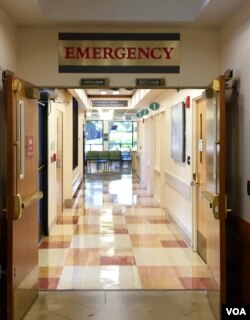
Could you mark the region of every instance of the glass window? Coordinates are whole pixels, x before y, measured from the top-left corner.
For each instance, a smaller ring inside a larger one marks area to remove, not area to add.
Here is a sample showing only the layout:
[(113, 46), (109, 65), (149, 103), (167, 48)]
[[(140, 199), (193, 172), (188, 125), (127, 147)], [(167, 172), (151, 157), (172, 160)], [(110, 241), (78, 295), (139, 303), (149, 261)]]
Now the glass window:
[(137, 122), (127, 121), (118, 121), (116, 122), (110, 122), (109, 131), (109, 149), (112, 150), (131, 150), (137, 147)]
[(86, 121), (85, 130), (85, 152), (90, 151), (88, 150), (98, 151), (103, 150), (103, 121), (99, 120), (95, 120), (91, 121)]

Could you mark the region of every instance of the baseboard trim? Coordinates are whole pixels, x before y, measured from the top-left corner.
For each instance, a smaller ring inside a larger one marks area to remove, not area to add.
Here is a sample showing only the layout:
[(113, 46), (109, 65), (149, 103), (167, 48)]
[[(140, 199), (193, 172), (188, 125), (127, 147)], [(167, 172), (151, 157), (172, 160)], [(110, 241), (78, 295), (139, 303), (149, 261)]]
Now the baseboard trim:
[(192, 246), (192, 237), (190, 233), (176, 216), (168, 207), (165, 207), (166, 213), (167, 213), (167, 217), (171, 223), (175, 225), (176, 229), (177, 228), (181, 235), (184, 241), (185, 241), (189, 248), (193, 247)]

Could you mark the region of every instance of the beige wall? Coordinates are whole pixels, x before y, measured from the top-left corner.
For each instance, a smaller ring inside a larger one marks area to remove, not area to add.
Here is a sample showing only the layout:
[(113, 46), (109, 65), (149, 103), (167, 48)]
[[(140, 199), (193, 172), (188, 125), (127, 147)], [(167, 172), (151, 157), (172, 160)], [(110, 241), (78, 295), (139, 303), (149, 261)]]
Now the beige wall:
[[(0, 71), (8, 69), (9, 70), (13, 72), (16, 72), (17, 68), (17, 58), (18, 60), (17, 51), (17, 29), (14, 24), (3, 10), (0, 7)], [(0, 89), (2, 86), (2, 78), (0, 81)]]
[[(202, 89), (192, 90), (185, 89), (178, 92), (173, 89), (170, 94), (167, 90), (155, 100), (161, 105), (161, 109), (157, 112), (151, 112), (149, 116), (143, 121), (141, 120), (139, 126), (139, 143), (142, 147), (139, 151), (141, 159), (141, 181), (161, 204), (161, 206), (166, 208), (169, 213), (179, 225), (191, 243), (192, 241), (193, 216), (192, 199), (192, 190), (190, 186), (192, 179), (192, 173), (194, 169), (193, 158), (193, 123), (194, 99), (200, 97)], [(191, 104), (190, 108), (186, 109), (186, 156), (191, 156), (191, 164), (175, 162), (171, 157), (171, 106), (185, 100), (187, 96), (191, 96)], [(162, 195), (159, 186), (164, 190)], [(154, 154), (159, 152), (159, 155)]]
[(72, 199), (73, 181), (83, 173), (82, 168), (82, 125), (84, 120), (82, 108), (80, 104), (79, 121), (79, 152), (78, 167), (73, 170), (72, 167), (72, 95), (68, 91), (62, 90), (58, 90), (58, 98), (50, 103), (50, 110), (48, 120), (48, 146), (49, 150), (48, 155), (48, 165), (49, 179), (48, 183), (49, 205), (49, 228), (52, 228), (56, 218), (56, 198), (55, 194), (56, 186), (56, 162), (51, 162), (51, 157), (55, 152), (57, 155), (57, 131), (56, 122), (57, 110), (60, 110), (63, 114), (63, 202), (68, 199)]
[[(74, 29), (60, 28), (24, 28), (19, 30), (19, 65), (18, 72), (23, 78), (28, 79), (38, 85), (45, 86), (79, 86), (80, 82), (80, 78), (85, 77), (93, 76), (93, 74), (58, 74), (58, 32), (100, 32), (100, 29), (92, 27), (92, 29), (82, 28)], [(177, 28), (172, 29), (158, 28), (154, 32), (181, 32), (181, 70), (180, 74), (159, 74), (150, 75), (153, 77), (165, 77), (167, 86), (206, 86), (218, 73), (219, 68), (218, 53), (218, 32), (211, 30), (177, 29)], [(149, 77), (149, 75), (141, 74), (105, 74), (104, 76), (110, 78), (110, 86), (131, 86), (135, 85), (135, 79), (142, 77)], [(142, 29), (138, 28), (124, 28), (120, 30), (114, 30), (117, 32), (152, 32), (152, 28), (144, 28)], [(107, 28), (101, 32), (115, 32), (112, 28)]]

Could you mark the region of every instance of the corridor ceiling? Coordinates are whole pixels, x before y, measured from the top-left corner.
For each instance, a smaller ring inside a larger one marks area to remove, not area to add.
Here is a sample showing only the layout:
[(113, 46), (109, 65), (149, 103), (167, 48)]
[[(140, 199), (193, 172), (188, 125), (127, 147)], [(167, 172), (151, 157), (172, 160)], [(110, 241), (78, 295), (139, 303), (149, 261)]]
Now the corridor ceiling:
[(243, 3), (250, 0), (129, 0), (127, 1), (119, 0), (23, 0), (0, 0), (0, 4), (11, 17), (18, 27), (40, 26), (57, 26), (61, 25), (66, 26), (86, 25), (91, 25), (95, 24), (95, 26), (106, 24), (112, 25), (116, 24), (157, 25), (171, 25), (186, 24), (199, 27), (203, 26), (218, 27)]

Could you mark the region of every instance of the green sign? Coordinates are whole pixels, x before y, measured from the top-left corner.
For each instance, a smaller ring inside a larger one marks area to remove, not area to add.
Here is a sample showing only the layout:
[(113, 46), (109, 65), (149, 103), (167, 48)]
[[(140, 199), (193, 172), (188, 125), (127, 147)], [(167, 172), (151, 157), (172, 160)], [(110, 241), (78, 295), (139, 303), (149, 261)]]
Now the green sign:
[(149, 110), (147, 109), (142, 109), (141, 112), (142, 116), (145, 116), (149, 114)]
[(160, 104), (156, 102), (154, 102), (150, 104), (149, 107), (151, 110), (158, 110), (160, 108)]
[(137, 112), (136, 116), (137, 118), (141, 118), (142, 116), (141, 110), (140, 112)]

